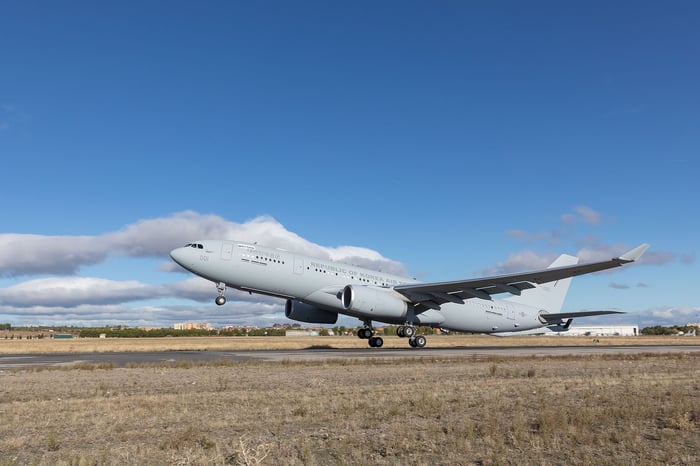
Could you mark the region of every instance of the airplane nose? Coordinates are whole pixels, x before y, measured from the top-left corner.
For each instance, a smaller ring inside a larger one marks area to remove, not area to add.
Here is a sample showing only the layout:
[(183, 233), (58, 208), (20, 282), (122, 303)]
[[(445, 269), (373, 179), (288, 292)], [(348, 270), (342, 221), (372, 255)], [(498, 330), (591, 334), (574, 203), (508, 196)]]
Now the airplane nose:
[(184, 248), (176, 248), (170, 252), (170, 257), (177, 263), (182, 266), (184, 266), (185, 258)]

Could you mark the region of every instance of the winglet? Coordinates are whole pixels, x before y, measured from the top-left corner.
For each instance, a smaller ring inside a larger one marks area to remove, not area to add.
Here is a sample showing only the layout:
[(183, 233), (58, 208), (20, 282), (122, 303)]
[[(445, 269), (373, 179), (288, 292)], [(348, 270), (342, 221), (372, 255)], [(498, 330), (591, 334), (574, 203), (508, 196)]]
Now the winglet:
[(619, 259), (626, 262), (632, 262), (638, 260), (646, 251), (651, 245), (644, 243), (620, 256)]

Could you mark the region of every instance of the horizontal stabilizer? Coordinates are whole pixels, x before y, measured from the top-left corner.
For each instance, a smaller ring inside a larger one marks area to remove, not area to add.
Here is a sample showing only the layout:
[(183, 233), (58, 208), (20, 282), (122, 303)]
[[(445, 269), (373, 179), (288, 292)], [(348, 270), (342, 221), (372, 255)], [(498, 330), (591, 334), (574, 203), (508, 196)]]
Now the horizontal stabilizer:
[(567, 319), (578, 317), (582, 317), (602, 315), (617, 314), (625, 314), (621, 311), (603, 310), (605, 311), (586, 311), (578, 312), (556, 313), (542, 313), (539, 317), (547, 323), (551, 323), (558, 322), (562, 320)]

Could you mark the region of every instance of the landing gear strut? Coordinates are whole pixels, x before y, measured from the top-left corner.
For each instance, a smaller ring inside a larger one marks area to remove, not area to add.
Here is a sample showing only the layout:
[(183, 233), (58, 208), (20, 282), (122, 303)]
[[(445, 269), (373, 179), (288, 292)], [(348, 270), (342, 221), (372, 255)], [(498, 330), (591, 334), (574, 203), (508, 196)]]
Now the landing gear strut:
[(426, 338), (421, 335), (416, 335), (416, 328), (412, 325), (405, 325), (397, 327), (397, 335), (402, 338), (408, 338), (409, 346), (416, 348), (423, 348), (426, 344)]
[(226, 299), (224, 295), (226, 289), (226, 285), (222, 282), (218, 282), (216, 285), (217, 290), (219, 294), (215, 300), (215, 303), (220, 306), (226, 303)]
[(375, 332), (371, 325), (371, 322), (365, 322), (364, 327), (358, 330), (357, 334), (360, 339), (367, 339), (369, 346), (375, 348), (379, 348), (383, 346), (383, 339), (380, 337), (374, 337)]

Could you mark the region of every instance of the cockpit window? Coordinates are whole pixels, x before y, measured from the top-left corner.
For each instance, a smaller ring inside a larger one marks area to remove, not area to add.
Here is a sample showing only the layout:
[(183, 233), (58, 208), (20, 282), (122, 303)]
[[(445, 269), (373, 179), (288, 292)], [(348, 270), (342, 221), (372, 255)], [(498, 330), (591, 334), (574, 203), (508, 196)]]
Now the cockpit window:
[(197, 249), (203, 249), (203, 245), (198, 243), (189, 243), (184, 246), (185, 247), (189, 247)]

